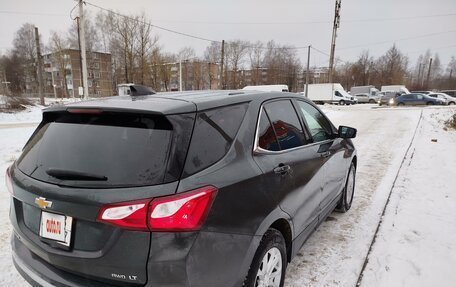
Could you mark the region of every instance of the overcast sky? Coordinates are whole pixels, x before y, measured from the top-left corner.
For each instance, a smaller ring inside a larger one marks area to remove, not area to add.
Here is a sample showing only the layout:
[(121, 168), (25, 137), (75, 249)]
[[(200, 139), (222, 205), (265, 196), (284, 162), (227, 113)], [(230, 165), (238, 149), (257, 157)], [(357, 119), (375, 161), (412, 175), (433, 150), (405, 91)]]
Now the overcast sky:
[[(137, 14), (144, 11), (154, 24), (171, 29), (213, 40), (223, 40), (237, 39), (266, 42), (273, 39), (276, 43), (298, 46), (310, 45), (329, 54), (335, 0), (232, 0), (228, 1), (212, 0), (87, 0), (91, 3), (126, 14)], [(433, 53), (438, 52), (442, 63), (446, 66), (452, 56), (456, 56), (456, 0), (342, 0), (341, 23), (337, 39), (336, 56), (346, 61), (354, 61), (363, 50), (367, 50), (375, 57), (380, 56), (395, 43), (403, 53), (409, 56), (414, 67), (417, 57), (429, 48)], [(52, 30), (65, 32), (71, 26), (70, 11), (77, 2), (73, 0), (48, 0), (42, 1), (26, 0), (0, 0), (0, 51), (4, 53), (11, 48), (14, 34), (24, 22), (29, 22), (38, 26), (46, 44)], [(192, 46), (200, 56), (209, 42), (190, 38), (155, 29), (155, 33), (160, 34), (160, 42), (166, 51), (175, 52), (185, 46)], [(313, 51), (311, 65), (328, 66), (328, 57)], [(299, 53), (302, 63), (306, 63), (306, 49), (301, 49)], [(99, 11), (95, 7), (85, 6), (94, 14)]]

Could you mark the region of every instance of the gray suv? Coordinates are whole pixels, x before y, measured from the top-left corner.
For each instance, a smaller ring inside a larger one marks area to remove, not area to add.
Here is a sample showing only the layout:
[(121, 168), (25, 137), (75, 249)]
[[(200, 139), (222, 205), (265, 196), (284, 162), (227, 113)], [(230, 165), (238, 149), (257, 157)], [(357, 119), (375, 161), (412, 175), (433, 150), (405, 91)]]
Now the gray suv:
[(295, 94), (246, 91), (199, 91), (182, 93), (164, 93), (147, 96), (122, 96), (77, 103), (45, 109), (42, 121), (25, 146), (22, 155), (7, 171), (7, 187), (12, 196), (10, 217), (14, 230), (11, 242), (14, 264), (23, 277), (34, 286), (243, 286), (283, 286), (286, 266), (318, 225), (336, 208), (343, 212), (350, 209), (354, 193), (357, 158), (356, 151), (350, 139), (356, 136), (356, 129), (343, 126), (336, 129), (323, 113), (310, 101)]

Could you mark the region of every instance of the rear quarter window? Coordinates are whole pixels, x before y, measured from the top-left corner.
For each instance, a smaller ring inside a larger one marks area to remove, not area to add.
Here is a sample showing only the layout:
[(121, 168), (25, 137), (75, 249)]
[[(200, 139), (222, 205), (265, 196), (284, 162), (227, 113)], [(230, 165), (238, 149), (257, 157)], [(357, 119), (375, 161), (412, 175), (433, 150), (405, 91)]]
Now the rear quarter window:
[(217, 162), (227, 153), (233, 142), (245, 115), (248, 105), (247, 103), (243, 103), (199, 112), (196, 118), (195, 125), (184, 169), (184, 177), (188, 176), (204, 169)]

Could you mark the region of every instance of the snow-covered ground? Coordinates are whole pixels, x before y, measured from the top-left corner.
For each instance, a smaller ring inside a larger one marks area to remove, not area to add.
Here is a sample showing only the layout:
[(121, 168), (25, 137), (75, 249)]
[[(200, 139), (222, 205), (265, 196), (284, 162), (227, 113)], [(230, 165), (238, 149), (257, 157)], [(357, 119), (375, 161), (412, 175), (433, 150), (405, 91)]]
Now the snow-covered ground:
[(361, 282), (361, 286), (456, 286), (456, 149), (456, 131), (446, 132), (442, 130), (442, 123), (449, 118), (450, 114), (442, 111), (425, 110), (423, 116), (422, 121), (396, 181), (378, 233)]
[[(358, 137), (354, 140), (359, 155), (355, 197), (352, 209), (346, 214), (333, 213), (310, 238), (288, 267), (285, 286), (356, 286), (391, 189), (391, 197), (371, 251), (361, 284), (365, 286), (427, 286), (431, 285), (450, 286), (456, 281), (456, 272), (450, 273), (456, 262), (456, 203), (455, 186), (456, 154), (453, 149), (456, 144), (456, 131), (443, 131), (442, 120), (447, 119), (456, 109), (447, 107), (429, 108), (378, 108), (372, 105), (347, 106), (323, 106), (324, 111), (336, 125), (348, 125), (358, 128)], [(39, 108), (13, 115), (0, 114), (0, 211), (0, 217), (6, 219), (0, 223), (0, 286), (27, 286), (12, 266), (9, 238), (12, 229), (8, 220), (9, 196), (4, 185), (4, 171), (20, 153), (22, 147), (41, 118)], [(438, 142), (430, 142), (435, 137)]]

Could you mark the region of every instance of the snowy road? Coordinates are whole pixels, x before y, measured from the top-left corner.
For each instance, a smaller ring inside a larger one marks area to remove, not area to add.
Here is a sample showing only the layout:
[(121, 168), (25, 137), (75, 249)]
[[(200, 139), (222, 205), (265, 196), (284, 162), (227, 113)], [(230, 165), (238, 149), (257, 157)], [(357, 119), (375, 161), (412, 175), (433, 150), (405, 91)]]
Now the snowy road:
[[(369, 104), (347, 107), (325, 106), (324, 110), (336, 125), (349, 125), (358, 129), (358, 136), (354, 141), (358, 151), (358, 160), (357, 183), (352, 209), (346, 214), (333, 213), (310, 238), (288, 267), (285, 287), (317, 286), (356, 286), (357, 281), (392, 186), (414, 133), (423, 109), (427, 113), (434, 110), (437, 114), (445, 111), (448, 116), (448, 109), (412, 108), (408, 109), (392, 108), (375, 108)], [(17, 126), (0, 129), (0, 168), (1, 172), (0, 177), (0, 217), (7, 219), (8, 215), (9, 196), (4, 185), (4, 170), (18, 155), (23, 145), (33, 131), (33, 127)], [(5, 220), (0, 225), (0, 286), (27, 286), (12, 266), (9, 239), (11, 228), (9, 221)], [(375, 265), (367, 265), (366, 286), (376, 286)], [(379, 265), (385, 264), (379, 260)]]
[(286, 286), (300, 287), (305, 286), (355, 286), (357, 281), (394, 179), (416, 128), (422, 109), (371, 109), (369, 105), (360, 105), (356, 107), (345, 107), (331, 106), (326, 112), (335, 125), (349, 125), (358, 129), (358, 135), (354, 142), (358, 152), (358, 164), (357, 177), (354, 201), (351, 209), (348, 213), (342, 214), (334, 212), (328, 218), (309, 239), (299, 253), (292, 261), (287, 270)]

